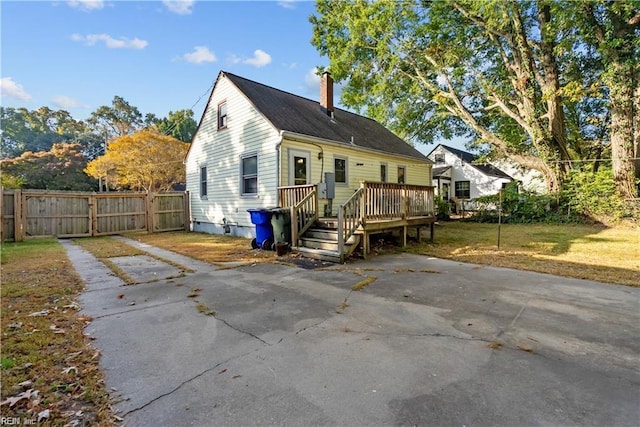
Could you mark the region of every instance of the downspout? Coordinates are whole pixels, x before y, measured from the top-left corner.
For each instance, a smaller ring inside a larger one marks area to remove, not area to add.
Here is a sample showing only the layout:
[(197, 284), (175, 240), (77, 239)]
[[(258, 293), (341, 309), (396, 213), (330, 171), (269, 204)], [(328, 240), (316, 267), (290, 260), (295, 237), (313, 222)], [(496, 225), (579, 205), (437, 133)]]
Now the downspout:
[[(276, 193), (278, 188), (281, 186), (280, 161), (281, 163), (281, 149), (284, 138), (282, 129), (280, 132), (280, 136), (279, 141), (276, 145)], [(280, 200), (277, 200), (277, 201), (279, 205)]]

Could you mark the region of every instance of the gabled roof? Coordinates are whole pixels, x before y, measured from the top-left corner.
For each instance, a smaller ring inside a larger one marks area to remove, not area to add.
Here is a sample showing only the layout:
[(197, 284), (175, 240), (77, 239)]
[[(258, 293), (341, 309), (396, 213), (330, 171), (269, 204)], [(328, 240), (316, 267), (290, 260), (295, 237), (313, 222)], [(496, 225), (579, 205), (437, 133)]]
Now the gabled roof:
[(330, 117), (318, 102), (305, 98), (226, 72), (220, 72), (244, 93), (249, 100), (264, 117), (279, 131), (287, 131), (318, 138), (345, 145), (347, 147), (360, 147), (386, 153), (410, 157), (424, 161), (429, 161), (424, 155), (380, 124), (373, 120), (335, 107), (333, 117)]
[(438, 144), (428, 155), (428, 156), (435, 151), (438, 147), (442, 147), (453, 154), (457, 157), (484, 173), (486, 175), (502, 178), (513, 179), (513, 178), (504, 172), (492, 165), (488, 163), (476, 163), (479, 157), (471, 153), (448, 146), (443, 144)]
[(451, 167), (450, 165), (449, 165), (445, 165), (447, 166), (437, 166), (432, 168), (432, 176), (435, 177), (441, 176), (441, 175), (445, 173), (452, 168)]

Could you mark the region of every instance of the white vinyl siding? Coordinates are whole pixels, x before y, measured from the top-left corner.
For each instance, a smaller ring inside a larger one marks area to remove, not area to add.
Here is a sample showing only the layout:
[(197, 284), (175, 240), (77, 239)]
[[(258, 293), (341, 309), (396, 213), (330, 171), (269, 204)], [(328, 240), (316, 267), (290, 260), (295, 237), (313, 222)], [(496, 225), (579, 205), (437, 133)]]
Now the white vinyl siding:
[[(217, 83), (187, 157), (186, 162), (187, 189), (191, 195), (191, 214), (194, 230), (215, 228), (222, 231), (223, 219), (234, 227), (234, 234), (247, 236), (254, 232), (254, 226), (246, 209), (275, 206), (277, 202), (276, 178), (277, 170), (277, 153), (276, 146), (279, 141), (279, 134), (255, 109), (241, 92), (223, 76)], [(245, 153), (257, 153), (257, 168), (259, 175), (257, 182), (257, 194), (252, 197), (242, 197), (239, 161)], [(201, 200), (199, 194), (201, 165), (207, 165), (208, 177), (208, 192), (207, 199)], [(226, 129), (218, 132), (218, 107), (224, 100), (227, 110)]]

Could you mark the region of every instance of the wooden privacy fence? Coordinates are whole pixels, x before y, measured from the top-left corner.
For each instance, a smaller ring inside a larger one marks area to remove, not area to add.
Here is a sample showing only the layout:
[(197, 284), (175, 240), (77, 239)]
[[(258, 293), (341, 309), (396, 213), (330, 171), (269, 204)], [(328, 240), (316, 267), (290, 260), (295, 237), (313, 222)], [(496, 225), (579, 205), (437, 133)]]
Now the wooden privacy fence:
[(118, 192), (100, 193), (33, 190), (8, 190), (0, 189), (2, 225), (0, 241), (20, 241), (26, 238), (50, 236), (63, 237), (84, 237), (117, 234), (134, 231), (160, 232), (189, 229), (189, 217), (188, 194), (180, 192), (154, 193), (132, 192)]

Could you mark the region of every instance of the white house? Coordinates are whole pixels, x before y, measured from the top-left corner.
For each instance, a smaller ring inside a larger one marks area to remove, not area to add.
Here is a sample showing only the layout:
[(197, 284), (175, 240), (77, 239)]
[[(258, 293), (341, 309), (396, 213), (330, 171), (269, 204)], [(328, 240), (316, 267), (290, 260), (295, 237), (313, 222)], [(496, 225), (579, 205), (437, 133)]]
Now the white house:
[[(319, 193), (317, 210), (328, 216), (336, 216), (338, 207), (353, 195), (364, 182), (389, 183), (430, 187), (432, 162), (413, 147), (375, 121), (333, 106), (333, 81), (328, 73), (322, 76), (320, 102), (297, 96), (227, 72), (220, 71), (185, 160), (187, 190), (190, 196), (191, 227), (194, 231), (252, 237), (256, 231), (247, 209), (277, 207), (280, 188), (312, 186)], [(335, 182), (335, 194), (322, 193), (330, 181)]]
[(436, 189), (436, 193), (445, 199), (454, 201), (474, 199), (482, 196), (496, 194), (509, 183), (513, 181), (513, 178), (491, 164), (477, 162), (477, 156), (472, 154), (440, 143), (426, 156), (434, 162), (432, 176)]

